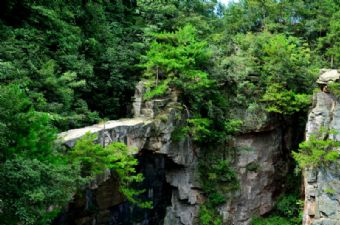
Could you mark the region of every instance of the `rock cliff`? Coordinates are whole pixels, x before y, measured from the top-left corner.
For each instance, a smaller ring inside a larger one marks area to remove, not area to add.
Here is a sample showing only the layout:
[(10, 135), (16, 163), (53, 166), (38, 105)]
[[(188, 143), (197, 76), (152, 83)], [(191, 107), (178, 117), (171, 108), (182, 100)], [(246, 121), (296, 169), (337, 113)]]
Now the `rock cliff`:
[[(339, 161), (329, 166), (316, 169), (309, 169), (304, 171), (305, 204), (304, 206), (303, 225), (336, 225), (340, 224), (340, 184)], [(340, 101), (330, 93), (321, 91), (314, 94), (313, 104), (313, 108), (309, 114), (306, 129), (306, 140), (308, 140), (312, 134), (317, 133), (321, 128), (329, 130), (333, 130), (340, 131)], [(324, 138), (329, 138), (335, 140), (340, 141), (340, 133), (336, 134), (332, 134)]]
[[(124, 202), (117, 189), (117, 182), (108, 171), (89, 187), (84, 197), (75, 200), (59, 220), (59, 224), (95, 225), (106, 224), (182, 225), (198, 225), (198, 209), (204, 198), (199, 181), (197, 153), (199, 155), (199, 148), (193, 146), (192, 141), (188, 138), (179, 142), (172, 141), (171, 136), (172, 131), (180, 124), (183, 117), (176, 102), (176, 96), (145, 102), (142, 97), (144, 90), (142, 82), (137, 85), (134, 105), (134, 112), (135, 118), (115, 121), (109, 121), (103, 124), (68, 131), (59, 135), (61, 140), (67, 147), (72, 147), (77, 139), (87, 132), (98, 133), (98, 142), (105, 144), (115, 141), (120, 141), (136, 148), (136, 154), (140, 161), (139, 171), (143, 172), (146, 178), (141, 187), (146, 189), (146, 198), (152, 200), (155, 207), (151, 210), (139, 210)], [(236, 137), (234, 144), (237, 150), (232, 157), (234, 165), (239, 177), (240, 187), (238, 191), (225, 194), (229, 197), (227, 203), (220, 207), (219, 211), (223, 217), (224, 224), (249, 225), (252, 217), (256, 215), (262, 215), (270, 211), (274, 205), (275, 199), (282, 189), (282, 178), (287, 174), (287, 163), (285, 159), (285, 152), (291, 143), (289, 129), (276, 119), (263, 112), (258, 116), (251, 116), (246, 110), (243, 116), (245, 122), (244, 132)], [(260, 120), (254, 121), (253, 117)]]

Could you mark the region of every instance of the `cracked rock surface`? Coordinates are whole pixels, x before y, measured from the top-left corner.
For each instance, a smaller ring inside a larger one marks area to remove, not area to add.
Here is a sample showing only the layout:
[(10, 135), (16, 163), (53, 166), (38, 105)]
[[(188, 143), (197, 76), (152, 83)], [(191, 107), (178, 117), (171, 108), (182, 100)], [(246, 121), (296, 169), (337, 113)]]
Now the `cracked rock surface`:
[[(303, 225), (340, 225), (340, 165), (338, 161), (329, 166), (316, 169), (306, 169), (304, 172), (305, 200), (303, 220)], [(339, 101), (329, 93), (319, 92), (314, 94), (314, 99), (313, 108), (309, 114), (306, 129), (306, 140), (308, 140), (312, 134), (317, 133), (321, 128), (329, 130), (333, 130), (340, 131), (340, 105)], [(335, 140), (340, 141), (340, 133), (336, 134), (331, 134), (328, 138)]]

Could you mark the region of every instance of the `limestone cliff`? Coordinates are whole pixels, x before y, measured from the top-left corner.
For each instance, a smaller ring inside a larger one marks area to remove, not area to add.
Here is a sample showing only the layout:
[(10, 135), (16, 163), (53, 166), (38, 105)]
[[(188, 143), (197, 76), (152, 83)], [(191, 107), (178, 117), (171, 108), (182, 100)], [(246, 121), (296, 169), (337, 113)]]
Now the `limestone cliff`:
[[(142, 82), (137, 85), (134, 106), (134, 112), (135, 118), (115, 121), (109, 121), (104, 124), (73, 130), (60, 134), (61, 140), (69, 147), (73, 146), (76, 140), (87, 132), (98, 133), (98, 142), (107, 144), (113, 141), (120, 141), (136, 148), (136, 154), (140, 161), (139, 171), (143, 172), (147, 180), (141, 185), (146, 191), (146, 197), (154, 202), (154, 210), (139, 210), (123, 201), (117, 189), (117, 182), (108, 171), (89, 187), (86, 192), (86, 198), (75, 199), (63, 217), (59, 219), (59, 224), (96, 225), (112, 224), (177, 225), (198, 225), (198, 209), (204, 198), (199, 181), (197, 153), (199, 155), (199, 148), (193, 146), (192, 141), (188, 138), (179, 142), (172, 141), (171, 136), (172, 131), (180, 124), (183, 117), (176, 102), (176, 96), (144, 102), (142, 97), (144, 90)], [(291, 143), (290, 132), (287, 126), (282, 124), (279, 120), (262, 111), (260, 115), (255, 116), (245, 110), (242, 116), (244, 122), (244, 132), (236, 137), (234, 144), (237, 150), (231, 157), (239, 177), (240, 187), (238, 191), (225, 194), (229, 196), (227, 203), (220, 207), (219, 211), (223, 217), (224, 224), (249, 225), (252, 217), (256, 215), (262, 215), (270, 211), (274, 205), (275, 199), (282, 189), (282, 178), (287, 174), (287, 163), (285, 159), (285, 152)], [(89, 204), (96, 210), (90, 210)]]

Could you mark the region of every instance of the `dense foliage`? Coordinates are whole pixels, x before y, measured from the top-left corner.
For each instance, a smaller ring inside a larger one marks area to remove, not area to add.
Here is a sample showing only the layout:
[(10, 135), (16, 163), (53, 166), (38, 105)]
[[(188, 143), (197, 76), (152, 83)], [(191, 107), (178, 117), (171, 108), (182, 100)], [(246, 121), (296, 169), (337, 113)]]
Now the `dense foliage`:
[(112, 169), (118, 176), (121, 182), (121, 192), (126, 196), (128, 200), (143, 207), (151, 207), (148, 202), (139, 202), (135, 197), (142, 192), (128, 187), (131, 182), (138, 182), (142, 180), (141, 174), (136, 174), (135, 167), (138, 161), (131, 155), (131, 151), (123, 143), (114, 143), (108, 146), (104, 147), (94, 143), (94, 137), (90, 135), (85, 136), (66, 154), (56, 141), (57, 133), (51, 122), (47, 113), (39, 112), (34, 109), (34, 105), (17, 84), (0, 85), (1, 133), (0, 180), (0, 218), (1, 224), (13, 224), (42, 225), (49, 224), (74, 196), (77, 190), (96, 176), (107, 169)]
[(0, 175), (0, 191), (1, 207), (0, 220), (5, 224), (45, 224), (52, 220), (62, 207), (71, 199), (73, 194), (79, 186), (84, 182), (80, 175), (80, 170), (78, 164), (70, 164), (62, 155), (54, 143), (56, 136), (56, 130), (51, 125), (48, 114), (35, 111), (32, 103), (19, 86), (14, 84), (0, 86), (1, 131), (2, 135), (1, 142)]
[(280, 197), (277, 202), (272, 213), (268, 216), (264, 218), (257, 218), (253, 219), (252, 224), (253, 225), (298, 225), (302, 224), (302, 214), (301, 216), (303, 201), (299, 200), (299, 196), (296, 194), (288, 194)]
[[(145, 96), (148, 100), (175, 93), (187, 118), (185, 122), (175, 131), (182, 136), (189, 135), (200, 148), (201, 177), (209, 177), (209, 183), (202, 183), (207, 199), (200, 212), (201, 224), (221, 224), (216, 214), (216, 207), (225, 201), (219, 186), (237, 187), (237, 179), (232, 167), (232, 161), (227, 159), (232, 149), (232, 136), (243, 129), (241, 114), (237, 112), (266, 110), (279, 115), (282, 120), (305, 113), (311, 102), (314, 81), (321, 67), (336, 68), (340, 65), (340, 22), (340, 5), (338, 0), (281, 0), (241, 0), (225, 6), (214, 0), (170, 0), (166, 1), (140, 0), (93, 1), (85, 0), (63, 1), (31, 0), (2, 0), (0, 4), (0, 210), (0, 220), (12, 224), (47, 224), (72, 197), (73, 192), (90, 177), (105, 168), (114, 169), (124, 182), (139, 181), (139, 175), (133, 176), (135, 161), (126, 154), (127, 146), (116, 144), (107, 148), (92, 144), (93, 137), (87, 136), (68, 155), (54, 143), (58, 131), (82, 126), (104, 119), (114, 119), (128, 116), (135, 83), (140, 79), (146, 79), (149, 90)], [(302, 167), (309, 166), (303, 162), (320, 163), (338, 157), (330, 150), (338, 144), (313, 138), (302, 144), (300, 153), (295, 153), (295, 157)], [(337, 95), (339, 87), (334, 85), (329, 88)], [(127, 189), (128, 198), (138, 193)]]
[(133, 16), (129, 16), (132, 3), (112, 3), (105, 1), (101, 3), (91, 2), (75, 1), (66, 4), (62, 1), (2, 1), (0, 7), (4, 12), (0, 14), (1, 43), (0, 52), (0, 77), (1, 83), (18, 83), (31, 99), (36, 109), (50, 113), (55, 124), (62, 129), (92, 123), (98, 120), (99, 116), (115, 118), (126, 115), (125, 103), (131, 95), (136, 77), (136, 67), (133, 66), (138, 57), (135, 50), (141, 47), (133, 45), (139, 30), (132, 27)]

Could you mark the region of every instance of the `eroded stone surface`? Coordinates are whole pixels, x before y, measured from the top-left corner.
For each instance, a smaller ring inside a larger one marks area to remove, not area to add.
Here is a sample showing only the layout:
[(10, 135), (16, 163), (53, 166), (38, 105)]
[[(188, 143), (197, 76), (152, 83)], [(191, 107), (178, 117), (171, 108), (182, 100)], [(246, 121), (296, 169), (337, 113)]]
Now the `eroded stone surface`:
[(238, 153), (236, 165), (240, 181), (240, 189), (230, 202), (223, 207), (222, 211), (227, 212), (229, 223), (225, 224), (249, 225), (253, 216), (258, 215), (263, 215), (271, 210), (275, 202), (275, 198), (274, 193), (280, 191), (281, 185), (280, 181), (287, 171), (287, 166), (284, 161), (282, 155), (282, 147), (283, 132), (278, 128), (264, 132), (239, 135), (236, 140), (237, 147), (242, 150), (238, 152)]
[[(192, 141), (188, 138), (178, 142), (173, 142), (171, 133), (182, 121), (183, 116), (179, 112), (180, 106), (175, 101), (176, 95), (166, 99), (155, 100), (148, 102), (143, 102), (143, 93), (145, 89), (140, 82), (136, 89), (134, 108), (134, 114), (137, 118), (114, 121), (109, 121), (103, 124), (77, 129), (62, 133), (60, 137), (65, 144), (70, 147), (74, 145), (75, 141), (87, 132), (98, 134), (98, 143), (107, 144), (113, 141), (121, 141), (133, 147), (142, 154), (146, 151), (150, 153), (163, 156), (172, 163), (164, 167), (166, 181), (172, 188), (171, 203), (167, 208), (164, 222), (159, 220), (159, 224), (170, 225), (198, 225), (198, 216), (199, 206), (204, 200), (200, 186), (198, 168), (198, 161), (199, 149), (193, 145)], [(279, 191), (281, 178), (286, 172), (287, 167), (282, 155), (284, 146), (289, 144), (292, 138), (284, 133), (277, 119), (260, 110), (256, 115), (251, 111), (243, 111), (244, 122), (243, 133), (236, 138), (235, 145), (238, 149), (234, 157), (235, 169), (238, 173), (240, 182), (240, 190), (230, 193), (225, 193), (228, 197), (229, 201), (219, 209), (225, 224), (249, 225), (252, 217), (265, 214), (271, 210), (275, 201), (274, 193)], [(108, 219), (112, 222), (114, 218), (121, 218), (117, 215), (108, 214), (108, 209), (117, 208), (123, 212), (125, 208), (121, 203), (112, 200), (111, 193), (101, 193), (97, 195), (103, 199), (97, 204), (101, 210), (96, 217), (89, 217), (79, 218), (77, 224), (82, 225), (88, 224), (95, 225), (107, 223)], [(102, 183), (109, 179), (111, 173), (106, 173), (96, 179), (91, 186), (91, 190), (107, 192)], [(155, 194), (153, 190), (147, 190), (149, 195)], [(150, 225), (146, 222), (142, 224)]]
[[(315, 169), (306, 169), (304, 172), (305, 200), (303, 222), (304, 225), (340, 225), (340, 204), (339, 206), (340, 198), (340, 168), (339, 161), (326, 167)], [(306, 140), (310, 139), (310, 136), (319, 132), (321, 128), (323, 129), (340, 131), (340, 106), (339, 101), (329, 93), (319, 92), (314, 94), (314, 107), (308, 117), (308, 121), (306, 127)], [(340, 133), (336, 134), (332, 134), (327, 138), (340, 141)]]
[(61, 142), (70, 147), (74, 145), (76, 141), (87, 133), (97, 134), (98, 138), (98, 142), (102, 144), (108, 144), (112, 142), (122, 142), (126, 144), (131, 147), (135, 147), (140, 150), (144, 145), (147, 137), (149, 136), (151, 121), (147, 119), (143, 118), (133, 118), (131, 119), (125, 119), (108, 121), (104, 123), (94, 125), (78, 129), (73, 129), (59, 134), (59, 138)]

